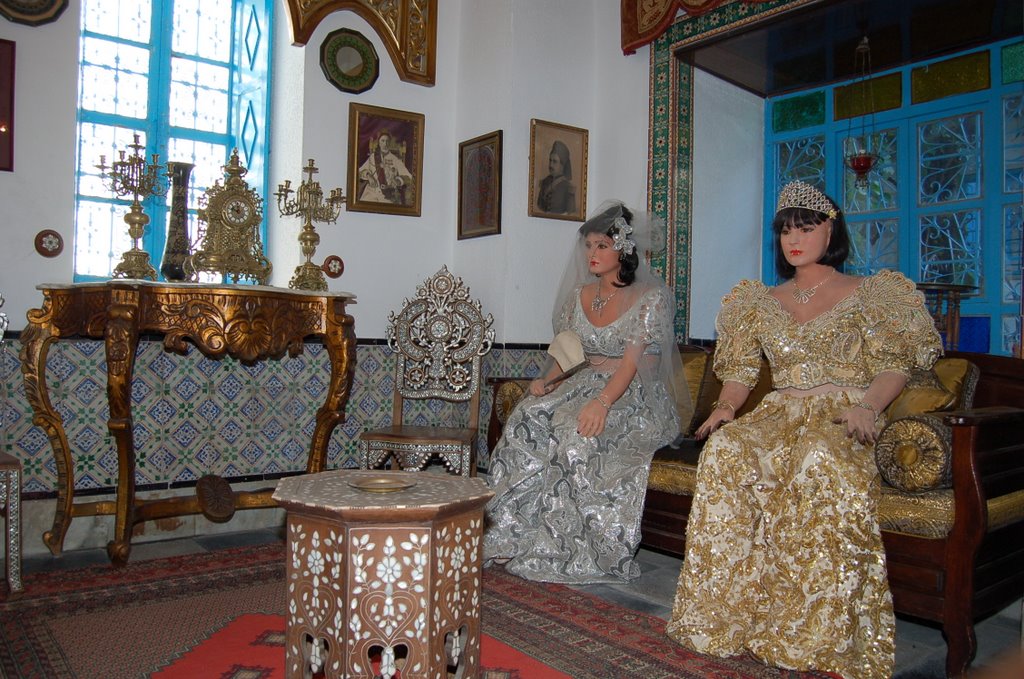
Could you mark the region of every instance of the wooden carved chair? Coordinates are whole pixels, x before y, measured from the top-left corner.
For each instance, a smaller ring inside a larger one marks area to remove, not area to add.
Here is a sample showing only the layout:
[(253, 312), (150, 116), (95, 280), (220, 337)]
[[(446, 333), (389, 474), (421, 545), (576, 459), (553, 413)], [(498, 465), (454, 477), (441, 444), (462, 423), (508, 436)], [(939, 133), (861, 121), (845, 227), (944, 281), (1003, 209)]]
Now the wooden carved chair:
[[(445, 266), (418, 287), (414, 298), (405, 300), (399, 313), (390, 312), (387, 333), (388, 344), (395, 356), (395, 386), (391, 426), (367, 431), (360, 436), (360, 467), (366, 469), (382, 467), (391, 459), (401, 470), (416, 471), (423, 469), (432, 458), (439, 457), (451, 473), (473, 477), (476, 473), (476, 444), (479, 414), (481, 359), (490, 351), (494, 338), (493, 319), (490, 314), (484, 316), (479, 301), (470, 300), (469, 291), (460, 278), (454, 277)], [(406, 400), (441, 400), (453, 403), (468, 403), (468, 424), (464, 426), (433, 426), (403, 424), (403, 412)]]

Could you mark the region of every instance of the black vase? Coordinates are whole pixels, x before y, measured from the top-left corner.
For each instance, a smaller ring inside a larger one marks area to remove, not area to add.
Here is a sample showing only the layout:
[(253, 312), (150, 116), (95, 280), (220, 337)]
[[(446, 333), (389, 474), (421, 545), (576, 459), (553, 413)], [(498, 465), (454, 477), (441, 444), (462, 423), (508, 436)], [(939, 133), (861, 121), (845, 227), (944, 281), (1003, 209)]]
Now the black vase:
[(188, 221), (187, 202), (189, 178), (194, 166), (190, 163), (170, 161), (168, 165), (168, 173), (171, 179), (171, 205), (169, 215), (166, 243), (160, 270), (167, 281), (182, 281), (186, 278), (183, 267), (185, 260), (189, 255)]

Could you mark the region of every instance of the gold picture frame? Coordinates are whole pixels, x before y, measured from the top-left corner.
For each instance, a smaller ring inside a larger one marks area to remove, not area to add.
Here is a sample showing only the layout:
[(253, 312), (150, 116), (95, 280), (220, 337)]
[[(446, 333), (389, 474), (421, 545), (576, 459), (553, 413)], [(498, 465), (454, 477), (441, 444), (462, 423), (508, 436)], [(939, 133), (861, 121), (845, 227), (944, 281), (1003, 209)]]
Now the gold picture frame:
[(0, 171), (13, 171), (14, 167), (14, 87), (15, 65), (15, 42), (8, 40), (0, 39)]
[(498, 130), (460, 143), (459, 148), (458, 220), (457, 237), (460, 240), (501, 233), (502, 136), (502, 131)]
[(529, 175), (529, 201), (528, 212), (530, 216), (581, 221), (585, 220), (588, 159), (588, 133), (586, 129), (535, 119), (531, 119)]
[(354, 103), (349, 104), (349, 128), (347, 210), (413, 216), (421, 216), (424, 128), (425, 118), (423, 114)]

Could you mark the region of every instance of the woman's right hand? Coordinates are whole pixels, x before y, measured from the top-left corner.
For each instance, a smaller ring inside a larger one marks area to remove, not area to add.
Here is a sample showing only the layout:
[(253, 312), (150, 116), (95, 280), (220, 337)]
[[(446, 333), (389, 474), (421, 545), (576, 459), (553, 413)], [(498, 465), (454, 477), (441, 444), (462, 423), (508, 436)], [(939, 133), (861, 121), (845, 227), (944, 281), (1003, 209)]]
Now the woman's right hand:
[(536, 378), (529, 383), (529, 390), (530, 394), (537, 397), (542, 396), (550, 392), (552, 388), (545, 386), (547, 381), (543, 378)]
[(701, 440), (705, 439), (712, 433), (722, 426), (722, 424), (730, 422), (734, 419), (732, 411), (725, 407), (720, 407), (715, 409), (707, 419), (699, 426), (694, 435), (696, 439)]

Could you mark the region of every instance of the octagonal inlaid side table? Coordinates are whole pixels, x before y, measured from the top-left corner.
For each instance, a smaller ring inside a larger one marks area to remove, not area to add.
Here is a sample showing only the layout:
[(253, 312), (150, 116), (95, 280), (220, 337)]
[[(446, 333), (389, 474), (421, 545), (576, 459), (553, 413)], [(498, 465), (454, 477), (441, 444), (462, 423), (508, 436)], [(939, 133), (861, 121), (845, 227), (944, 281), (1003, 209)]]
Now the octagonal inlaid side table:
[(0, 509), (4, 516), (4, 530), (5, 576), (9, 593), (14, 594), (22, 591), (21, 572), (21, 519), (20, 515), (21, 471), (20, 461), (7, 453), (0, 452)]
[(400, 669), (403, 679), (418, 677), (446, 679), (452, 670), (457, 676), (472, 677), (478, 673), (480, 658), (480, 615), (484, 506), (493, 495), (483, 479), (427, 473), (340, 470), (281, 479), (273, 497), (287, 512), (287, 601), (286, 676), (299, 678), (323, 671), (326, 677), (392, 677)]

